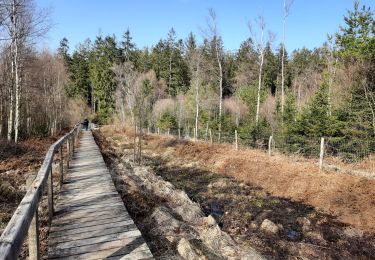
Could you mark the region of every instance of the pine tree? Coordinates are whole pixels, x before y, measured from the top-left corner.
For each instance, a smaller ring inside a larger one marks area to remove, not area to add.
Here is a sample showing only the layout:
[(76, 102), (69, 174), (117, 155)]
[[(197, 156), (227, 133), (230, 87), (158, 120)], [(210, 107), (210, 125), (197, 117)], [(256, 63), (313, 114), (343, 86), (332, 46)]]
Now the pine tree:
[(93, 103), (95, 107), (95, 110), (98, 114), (98, 119), (103, 123), (111, 116), (114, 104), (113, 97), (113, 93), (115, 89), (116, 83), (114, 79), (114, 74), (112, 70), (113, 65), (121, 61), (121, 50), (117, 46), (116, 40), (114, 36), (108, 36), (104, 38), (102, 36), (98, 36), (94, 44), (89, 61), (89, 69), (90, 81), (92, 85), (92, 89)]
[(288, 135), (292, 132), (294, 127), (296, 123), (297, 111), (296, 102), (294, 94), (290, 91), (287, 93), (286, 100), (284, 110), (283, 121), (284, 125), (283, 123), (284, 130), (283, 128), (283, 133), (287, 133), (285, 134)]
[(293, 132), (298, 135), (308, 137), (327, 137), (336, 136), (340, 134), (339, 122), (335, 116), (329, 114), (328, 86), (327, 77), (324, 77), (323, 83), (307, 107), (305, 107), (300, 116), (297, 120), (296, 125)]
[(336, 41), (340, 48), (340, 52), (343, 57), (351, 59), (373, 59), (375, 56), (375, 41), (374, 37), (375, 33), (375, 27), (374, 14), (370, 8), (365, 6), (359, 7), (359, 1), (354, 1), (354, 10), (352, 11), (349, 10), (347, 16), (343, 18), (345, 22), (345, 26), (340, 26), (340, 31), (336, 35)]

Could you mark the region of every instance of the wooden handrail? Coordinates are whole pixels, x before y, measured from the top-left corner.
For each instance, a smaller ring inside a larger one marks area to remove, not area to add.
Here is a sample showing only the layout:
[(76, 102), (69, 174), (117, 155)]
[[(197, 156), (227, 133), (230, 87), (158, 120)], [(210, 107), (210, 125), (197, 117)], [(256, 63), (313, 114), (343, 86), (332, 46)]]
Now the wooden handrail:
[[(47, 183), (48, 199), (48, 203), (49, 219), (51, 224), (52, 216), (54, 211), (53, 198), (52, 165), (55, 153), (59, 151), (60, 157), (60, 172), (61, 176), (60, 180), (63, 180), (63, 156), (62, 149), (64, 144), (67, 143), (67, 149), (68, 153), (67, 158), (67, 165), (74, 150), (74, 144), (78, 137), (79, 132), (81, 128), (81, 124), (77, 124), (72, 130), (50, 146), (42, 165), (35, 179), (27, 189), (26, 193), (5, 229), (0, 238), (0, 259), (17, 259), (31, 223), (34, 217), (37, 213), (39, 203), (42, 197), (45, 186)], [(39, 258), (39, 251), (37, 256), (31, 256), (29, 257), (35, 259)], [(39, 245), (32, 245), (37, 247), (37, 252), (39, 249)]]

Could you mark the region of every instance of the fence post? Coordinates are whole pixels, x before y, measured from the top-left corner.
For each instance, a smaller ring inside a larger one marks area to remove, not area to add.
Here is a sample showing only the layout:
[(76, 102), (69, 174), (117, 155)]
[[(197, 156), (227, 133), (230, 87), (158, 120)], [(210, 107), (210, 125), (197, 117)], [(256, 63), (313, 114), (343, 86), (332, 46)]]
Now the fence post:
[(148, 126), (147, 131), (149, 135), (150, 133), (150, 128)]
[(60, 185), (64, 184), (63, 183), (64, 177), (64, 165), (63, 150), (63, 145), (61, 145), (60, 148)]
[(53, 223), (52, 222), (52, 218), (54, 213), (53, 192), (53, 178), (52, 174), (53, 172), (52, 167), (53, 169), (52, 164), (51, 164), (48, 175), (47, 187), (48, 199), (48, 208), (49, 224)]
[(324, 149), (324, 137), (321, 138), (320, 151), (320, 157), (319, 164), (319, 168), (322, 169), (323, 165)]
[(66, 161), (67, 169), (69, 169), (69, 165), (70, 153), (70, 146), (69, 137), (66, 141), (66, 146), (67, 152)]
[(272, 146), (273, 136), (271, 135), (269, 139), (268, 146), (268, 155), (271, 156), (272, 154)]
[(75, 133), (73, 133), (72, 138), (72, 142), (71, 140), (72, 144), (72, 156), (74, 154), (75, 146)]
[(74, 138), (72, 135), (71, 140), (71, 160), (73, 158), (75, 147), (74, 142)]
[[(38, 210), (38, 206), (37, 206), (32, 220), (29, 227), (28, 232), (28, 239), (29, 259), (32, 260), (39, 260), (40, 258), (39, 250), (40, 246), (39, 239), (39, 229)], [(36, 177), (36, 175), (29, 175), (26, 181), (26, 187), (30, 187)]]
[(237, 130), (235, 130), (235, 147), (237, 151), (238, 149), (238, 137)]
[(210, 141), (211, 145), (213, 143), (212, 134), (211, 128), (210, 130), (209, 128)]
[(178, 139), (181, 139), (181, 130), (182, 129), (178, 128)]

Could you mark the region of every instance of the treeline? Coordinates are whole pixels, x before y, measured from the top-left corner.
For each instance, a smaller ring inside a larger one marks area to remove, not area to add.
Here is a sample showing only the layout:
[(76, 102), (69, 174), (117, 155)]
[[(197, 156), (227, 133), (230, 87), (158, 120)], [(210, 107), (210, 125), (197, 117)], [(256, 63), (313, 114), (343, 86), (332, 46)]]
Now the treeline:
[[(101, 124), (115, 122), (122, 124), (131, 124), (139, 129), (150, 127), (165, 129), (174, 128), (188, 130), (198, 137), (211, 128), (219, 140), (224, 133), (238, 131), (240, 135), (255, 141), (272, 135), (276, 138), (300, 140), (324, 136), (348, 140), (354, 144), (361, 140), (373, 138), (375, 134), (374, 67), (375, 44), (374, 40), (375, 24), (373, 11), (355, 1), (353, 10), (348, 11), (342, 24), (335, 35), (330, 36), (322, 46), (313, 50), (302, 48), (287, 54), (284, 43), (276, 44), (272, 33), (267, 33), (264, 17), (259, 17), (249, 24), (249, 38), (244, 40), (236, 52), (227, 51), (220, 35), (215, 12), (210, 9), (202, 40), (191, 33), (184, 39), (178, 39), (173, 27), (166, 36), (153, 46), (140, 49), (134, 44), (129, 29), (119, 38), (113, 35), (99, 35), (92, 42), (89, 38), (71, 52), (67, 38), (63, 39), (56, 55), (52, 55), (53, 59), (64, 64), (58, 81), (56, 72), (51, 69), (51, 84), (45, 84), (47, 73), (38, 71), (39, 83), (24, 76), (24, 93), (33, 84), (37, 85), (43, 100), (48, 98), (44, 86), (62, 88), (61, 97), (76, 100), (82, 99), (91, 110), (93, 120)], [(36, 113), (26, 111), (28, 102), (26, 93), (20, 106), (24, 111), (21, 123), (27, 127), (28, 114), (34, 123), (39, 116), (44, 123), (33, 124), (52, 129), (55, 123), (41, 115), (41, 109)], [(1, 87), (8, 93), (2, 104), (2, 128), (4, 135), (9, 122), (11, 98), (7, 87)], [(290, 5), (284, 5), (284, 26), (289, 13)], [(50, 101), (53, 107), (60, 102)], [(25, 64), (23, 74), (27, 76)], [(38, 60), (43, 55), (37, 53)], [(63, 107), (68, 103), (62, 100)]]
[(260, 17), (250, 28), (250, 37), (244, 41), (236, 52), (226, 51), (217, 27), (216, 14), (210, 9), (205, 36), (199, 44), (196, 35), (191, 33), (184, 39), (177, 39), (175, 31), (171, 29), (166, 37), (150, 48), (137, 49), (128, 29), (119, 40), (114, 36), (97, 36), (94, 42), (87, 40), (69, 55), (68, 39), (61, 40), (60, 55), (64, 57), (69, 76), (68, 95), (75, 97), (84, 97), (87, 103), (96, 114), (96, 121), (103, 123), (115, 120), (121, 123), (132, 122), (142, 127), (191, 129), (197, 137), (209, 128), (218, 133), (219, 140), (222, 132), (232, 132), (236, 129), (241, 133), (255, 140), (272, 135), (281, 138), (292, 138), (296, 139), (327, 136), (354, 140), (373, 138), (375, 134), (374, 69), (375, 42), (374, 38), (375, 26), (373, 11), (355, 1), (353, 10), (348, 11), (337, 33), (329, 37), (322, 47), (311, 50), (304, 48), (287, 53), (283, 44), (276, 45), (271, 34), (267, 37), (264, 18)]
[(66, 94), (66, 86), (68, 79), (65, 66), (62, 57), (47, 50), (38, 51), (36, 47), (38, 43), (50, 29), (49, 10), (39, 9), (32, 0), (0, 0), (0, 122), (0, 138), (6, 138), (10, 141), (17, 141), (22, 138), (26, 138), (32, 135), (53, 135), (68, 126), (77, 121), (86, 106), (84, 102), (70, 100)]

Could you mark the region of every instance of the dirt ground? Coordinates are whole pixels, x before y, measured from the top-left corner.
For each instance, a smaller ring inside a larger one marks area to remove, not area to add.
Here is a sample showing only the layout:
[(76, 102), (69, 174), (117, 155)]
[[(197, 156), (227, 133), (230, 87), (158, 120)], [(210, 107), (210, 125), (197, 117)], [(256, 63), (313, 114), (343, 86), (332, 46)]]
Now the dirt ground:
[[(200, 204), (205, 214), (213, 216), (223, 231), (229, 234), (239, 243), (256, 249), (268, 258), (276, 259), (314, 259), (318, 258), (329, 259), (372, 259), (375, 254), (375, 217), (375, 198), (374, 181), (359, 177), (343, 175), (332, 171), (319, 171), (316, 162), (302, 158), (277, 155), (271, 157), (257, 150), (235, 150), (230, 145), (214, 145), (184, 141), (152, 135), (146, 137), (145, 146), (146, 162), (155, 172), (178, 188), (184, 190), (192, 200)], [(102, 133), (116, 142), (122, 142), (125, 133), (111, 129), (103, 129)], [(124, 143), (124, 147), (131, 145)]]

